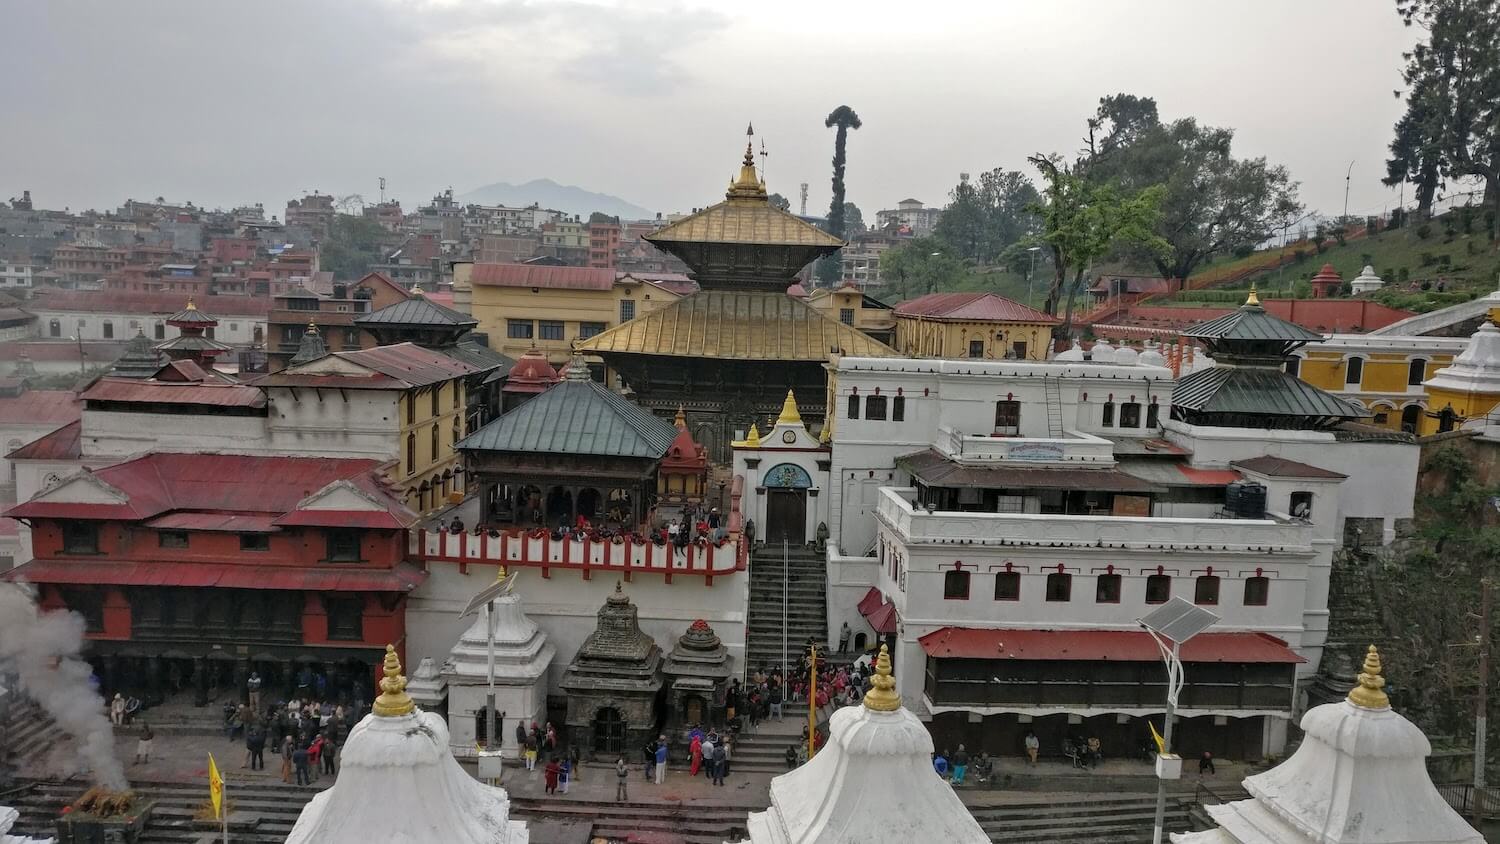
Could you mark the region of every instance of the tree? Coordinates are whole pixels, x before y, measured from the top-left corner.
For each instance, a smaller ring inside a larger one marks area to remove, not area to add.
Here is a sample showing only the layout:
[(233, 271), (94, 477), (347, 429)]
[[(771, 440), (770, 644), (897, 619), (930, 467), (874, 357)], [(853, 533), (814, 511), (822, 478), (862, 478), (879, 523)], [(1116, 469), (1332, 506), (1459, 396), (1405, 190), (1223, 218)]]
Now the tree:
[[(836, 128), (835, 149), (833, 160), (832, 190), (833, 194), (826, 228), (829, 233), (841, 238), (845, 235), (844, 207), (845, 203), (845, 178), (847, 137), (850, 129), (858, 129), (863, 125), (857, 114), (846, 105), (841, 105), (828, 115), (825, 121), (825, 128)], [(841, 270), (836, 255), (820, 261), (817, 270), (818, 279), (833, 283), (838, 280)]]
[(1056, 315), (1063, 292), (1069, 294), (1065, 320), (1055, 331), (1055, 336), (1066, 337), (1070, 325), (1073, 301), (1089, 267), (1115, 248), (1134, 245), (1151, 255), (1167, 253), (1171, 247), (1157, 232), (1165, 188), (1155, 185), (1130, 195), (1122, 192), (1115, 184), (1098, 182), (1084, 173), (1086, 162), (1066, 166), (1057, 157), (1038, 154), (1027, 158), (1043, 175), (1042, 199), (1033, 208), (1042, 221), (1036, 241), (1050, 252), (1053, 274), (1044, 304), (1045, 313)]
[(950, 193), (950, 202), (945, 208), (934, 231), (935, 236), (946, 244), (961, 257), (975, 262), (979, 262), (985, 238), (987, 212), (980, 201), (978, 190), (965, 176)]
[(866, 231), (866, 227), (861, 211), (856, 204), (846, 201), (843, 206), (843, 214), (845, 231), (849, 236), (860, 234)]
[(1157, 184), (1164, 188), (1156, 233), (1171, 249), (1130, 255), (1153, 264), (1162, 278), (1183, 283), (1198, 266), (1214, 256), (1265, 242), (1282, 222), (1297, 215), (1301, 208), (1296, 197), (1297, 184), (1284, 167), (1270, 165), (1264, 158), (1236, 159), (1232, 154), (1233, 129), (1201, 126), (1191, 117), (1164, 124), (1157, 121), (1154, 100), (1118, 95), (1102, 99), (1100, 108), (1089, 122), (1087, 149), (1081, 167), (1096, 181), (1116, 181), (1125, 193), (1135, 193)]
[(913, 238), (899, 247), (886, 250), (881, 257), (881, 274), (886, 286), (894, 289), (897, 299), (905, 299), (924, 294), (954, 288), (967, 276), (968, 271), (962, 262), (943, 241), (931, 237)]
[(588, 220), (588, 225), (607, 224), (619, 225), (619, 218), (596, 211), (591, 213)]
[(789, 211), (791, 207), (790, 200), (778, 193), (772, 193), (768, 198), (769, 204), (773, 207), (785, 211)]
[(1029, 178), (1019, 172), (995, 168), (980, 174), (977, 187), (965, 179), (950, 192), (950, 202), (939, 221), (935, 234), (952, 245), (963, 258), (982, 265), (999, 263), (1010, 247), (1035, 233), (1038, 221), (1030, 209), (1040, 196)]
[(336, 278), (354, 279), (363, 276), (373, 264), (381, 263), (387, 248), (397, 242), (395, 237), (380, 226), (377, 221), (360, 216), (336, 214), (331, 223), (328, 238), (319, 244), (319, 262), (321, 269), (333, 272)]

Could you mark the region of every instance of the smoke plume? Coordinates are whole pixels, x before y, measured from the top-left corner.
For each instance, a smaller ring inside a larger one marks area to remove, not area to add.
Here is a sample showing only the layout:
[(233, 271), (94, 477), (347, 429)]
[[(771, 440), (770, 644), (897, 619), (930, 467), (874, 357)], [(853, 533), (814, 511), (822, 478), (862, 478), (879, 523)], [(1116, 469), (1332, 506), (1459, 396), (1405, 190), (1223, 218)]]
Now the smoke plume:
[(113, 731), (102, 700), (90, 683), (91, 667), (79, 657), (84, 640), (85, 622), (73, 612), (40, 612), (28, 588), (0, 583), (0, 669), (17, 674), (21, 690), (31, 697), (75, 741), (81, 761), (91, 769), (96, 783), (116, 792), (128, 788), (123, 766), (115, 756)]

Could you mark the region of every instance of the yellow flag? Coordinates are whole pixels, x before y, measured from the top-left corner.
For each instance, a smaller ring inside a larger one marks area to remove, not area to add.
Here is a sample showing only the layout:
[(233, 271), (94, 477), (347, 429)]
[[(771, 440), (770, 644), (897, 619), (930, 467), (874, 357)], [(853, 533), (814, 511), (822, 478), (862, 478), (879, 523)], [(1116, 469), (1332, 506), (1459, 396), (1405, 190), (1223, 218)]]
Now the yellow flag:
[(1165, 740), (1158, 732), (1154, 726), (1154, 723), (1148, 719), (1147, 723), (1153, 738), (1158, 748), (1158, 755), (1165, 755), (1166, 751)]
[(224, 783), (211, 753), (209, 753), (209, 760), (208, 769), (211, 801), (214, 809), (216, 819), (222, 819), (222, 810)]

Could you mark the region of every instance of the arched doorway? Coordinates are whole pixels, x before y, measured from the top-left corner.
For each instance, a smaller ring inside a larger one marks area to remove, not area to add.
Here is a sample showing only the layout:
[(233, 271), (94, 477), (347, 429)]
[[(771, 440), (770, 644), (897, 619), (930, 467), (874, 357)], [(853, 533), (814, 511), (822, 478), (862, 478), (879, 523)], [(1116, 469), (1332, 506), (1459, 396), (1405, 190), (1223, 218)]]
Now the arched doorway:
[(775, 545), (784, 541), (790, 545), (801, 545), (806, 543), (806, 512), (808, 491), (812, 486), (811, 477), (805, 469), (795, 464), (785, 463), (773, 467), (767, 471), (764, 477), (767, 498), (766, 505), (766, 523), (764, 535), (767, 543)]
[(572, 493), (561, 486), (552, 488), (547, 497), (546, 514), (546, 520), (549, 525), (555, 525), (562, 521), (571, 521), (573, 510)]
[(682, 723), (688, 726), (706, 724), (709, 710), (705, 699), (698, 695), (686, 695), (682, 701)]
[(1404, 407), (1401, 414), (1401, 431), (1414, 434), (1418, 432), (1419, 423), (1422, 413), (1422, 408), (1418, 405), (1415, 404)]
[(623, 752), (626, 727), (625, 721), (619, 710), (612, 707), (603, 707), (596, 711), (593, 721), (594, 749), (595, 753), (616, 754)]
[(602, 496), (598, 489), (586, 488), (579, 491), (577, 498), (577, 514), (583, 516), (593, 522), (597, 522)]

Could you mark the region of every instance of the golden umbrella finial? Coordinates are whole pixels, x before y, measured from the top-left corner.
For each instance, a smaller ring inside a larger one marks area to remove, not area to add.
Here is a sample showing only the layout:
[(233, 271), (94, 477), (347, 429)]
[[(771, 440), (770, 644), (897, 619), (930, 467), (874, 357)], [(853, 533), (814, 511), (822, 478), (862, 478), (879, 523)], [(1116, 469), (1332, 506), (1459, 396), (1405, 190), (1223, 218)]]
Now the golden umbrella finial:
[(378, 716), (387, 717), (397, 717), (407, 715), (413, 712), (415, 708), (414, 702), (406, 692), (407, 678), (401, 673), (402, 667), (393, 644), (388, 644), (383, 665), (383, 678), (380, 682), (381, 693), (374, 702), (373, 713)]
[(1384, 687), (1386, 682), (1382, 674), (1382, 664), (1376, 646), (1372, 644), (1368, 649), (1362, 669), (1358, 676), (1358, 684), (1349, 694), (1347, 699), (1355, 705), (1369, 709), (1388, 709), (1390, 705)]
[(761, 444), (761, 438), (756, 423), (752, 422), (751, 427), (744, 442), (744, 446), (748, 448), (759, 448)]
[(899, 710), (901, 703), (900, 695), (895, 691), (896, 682), (893, 678), (888, 646), (882, 643), (875, 665), (875, 673), (871, 678), (871, 690), (865, 694), (863, 702), (865, 707), (873, 711), (887, 712)]
[(674, 422), (675, 426), (680, 430), (685, 430), (687, 426), (684, 406), (680, 404), (677, 410)]
[(317, 335), (319, 332), (316, 324), (315, 319), (310, 319), (306, 331), (307, 334)]
[(1258, 297), (1256, 284), (1252, 282), (1245, 304), (1247, 306), (1260, 306), (1260, 301)]
[(189, 297), (186, 306), (185, 310), (192, 311), (197, 310), (193, 297)]
[(802, 420), (797, 403), (795, 398), (794, 391), (789, 389), (785, 399), (780, 415), (776, 421), (776, 425), (785, 424), (793, 424), (802, 425)]

